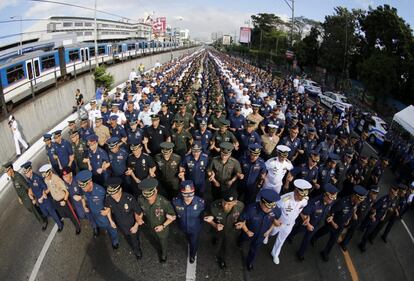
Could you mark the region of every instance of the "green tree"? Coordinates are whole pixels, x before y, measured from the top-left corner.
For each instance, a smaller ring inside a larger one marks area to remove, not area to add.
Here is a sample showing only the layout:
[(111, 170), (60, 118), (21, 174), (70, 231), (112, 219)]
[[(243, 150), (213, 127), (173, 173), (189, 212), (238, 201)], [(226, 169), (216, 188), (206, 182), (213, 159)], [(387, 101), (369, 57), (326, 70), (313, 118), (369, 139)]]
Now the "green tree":
[(313, 67), (317, 66), (318, 62), (320, 44), (319, 41), (320, 31), (316, 27), (312, 27), (310, 32), (303, 40), (299, 41), (294, 44), (294, 49), (297, 61), (300, 66), (308, 66)]
[(342, 7), (336, 7), (334, 15), (325, 16), (325, 20), (322, 24), (323, 32), (322, 40), (323, 39), (320, 49), (320, 64), (331, 74), (335, 76), (335, 88), (338, 84), (338, 78), (346, 79), (348, 76), (348, 71), (350, 62), (349, 57), (353, 55), (356, 49), (356, 45), (357, 41), (356, 32), (358, 24), (357, 21), (362, 13), (362, 10), (354, 10), (350, 11), (346, 8)]
[(111, 89), (114, 82), (114, 80), (113, 76), (109, 73), (106, 72), (106, 70), (105, 66), (101, 65), (101, 66), (96, 67), (94, 74), (95, 86), (98, 87), (103, 86), (108, 89)]

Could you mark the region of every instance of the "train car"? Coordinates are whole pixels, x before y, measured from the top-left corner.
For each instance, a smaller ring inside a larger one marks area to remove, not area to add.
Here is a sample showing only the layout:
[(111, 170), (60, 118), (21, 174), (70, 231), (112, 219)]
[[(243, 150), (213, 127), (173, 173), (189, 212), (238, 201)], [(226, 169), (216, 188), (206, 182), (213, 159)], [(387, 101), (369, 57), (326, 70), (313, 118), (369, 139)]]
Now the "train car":
[(15, 103), (30, 95), (33, 87), (33, 91), (46, 87), (55, 82), (55, 77), (59, 77), (61, 76), (59, 55), (57, 50), (47, 52), (41, 51), (32, 52), (12, 59), (8, 62), (2, 65), (0, 69), (0, 74), (3, 92), (6, 103)]

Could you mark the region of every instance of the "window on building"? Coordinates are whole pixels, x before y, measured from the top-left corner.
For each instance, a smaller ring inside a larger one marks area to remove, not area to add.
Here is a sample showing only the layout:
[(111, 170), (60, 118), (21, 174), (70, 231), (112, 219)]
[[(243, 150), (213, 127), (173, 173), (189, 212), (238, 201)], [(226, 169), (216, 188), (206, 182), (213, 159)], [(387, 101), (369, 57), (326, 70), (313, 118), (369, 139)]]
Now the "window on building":
[(72, 50), (68, 52), (69, 56), (69, 61), (71, 62), (76, 61), (80, 59), (79, 52), (79, 50)]
[(63, 25), (63, 27), (72, 27), (73, 23), (71, 22), (64, 22)]
[(86, 31), (85, 33), (84, 31), (84, 36), (92, 36), (92, 32), (90, 31)]
[(91, 27), (92, 25), (92, 23), (90, 22), (85, 22), (84, 25), (86, 27)]
[(76, 36), (83, 36), (83, 32), (76, 32)]
[[(20, 80), (24, 78), (24, 75), (23, 64), (19, 64), (11, 67), (7, 69), (6, 73), (8, 84), (11, 84)], [(32, 71), (31, 68), (30, 71)]]
[(45, 56), (41, 58), (41, 65), (43, 70), (48, 69), (55, 67), (56, 63), (55, 64), (55, 59), (54, 55), (48, 55), (50, 56)]
[(83, 27), (83, 22), (75, 22), (75, 27)]

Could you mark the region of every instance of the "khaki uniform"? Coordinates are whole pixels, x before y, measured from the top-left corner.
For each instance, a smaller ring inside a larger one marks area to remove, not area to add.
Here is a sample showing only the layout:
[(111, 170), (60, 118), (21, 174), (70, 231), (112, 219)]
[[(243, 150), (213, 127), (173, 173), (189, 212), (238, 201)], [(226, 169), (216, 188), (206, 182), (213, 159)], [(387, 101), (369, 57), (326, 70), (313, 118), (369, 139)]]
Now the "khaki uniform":
[(265, 119), (259, 114), (255, 114), (257, 115), (251, 114), (249, 114), (246, 119), (247, 120), (249, 120), (255, 122), (255, 126), (254, 124), (253, 126), (255, 130), (259, 127), (259, 124)]
[(167, 249), (169, 230), (169, 225), (160, 232), (155, 232), (154, 228), (159, 225), (163, 224), (167, 220), (166, 215), (167, 214), (174, 216), (175, 214), (172, 204), (165, 198), (162, 195), (158, 194), (156, 200), (151, 206), (145, 197), (141, 196), (138, 198), (138, 202), (143, 212), (144, 216), (145, 224), (149, 229), (152, 235), (154, 235), (160, 245), (161, 251), (161, 257), (166, 259), (167, 253)]
[(260, 137), (262, 138), (263, 152), (264, 152), (266, 156), (270, 156), (273, 151), (279, 142), (280, 138), (277, 136), (276, 135), (272, 138), (269, 137), (269, 135), (265, 134)]
[(49, 190), (52, 197), (55, 201), (59, 201), (63, 200), (65, 196), (65, 192), (63, 191), (67, 190), (66, 186), (64, 182), (60, 177), (55, 174), (52, 173), (50, 181), (45, 179), (45, 182)]
[(102, 125), (98, 127), (95, 127), (95, 130), (94, 128), (95, 133), (98, 137), (98, 143), (100, 146), (104, 146), (107, 140), (111, 137), (109, 129), (107, 126)]

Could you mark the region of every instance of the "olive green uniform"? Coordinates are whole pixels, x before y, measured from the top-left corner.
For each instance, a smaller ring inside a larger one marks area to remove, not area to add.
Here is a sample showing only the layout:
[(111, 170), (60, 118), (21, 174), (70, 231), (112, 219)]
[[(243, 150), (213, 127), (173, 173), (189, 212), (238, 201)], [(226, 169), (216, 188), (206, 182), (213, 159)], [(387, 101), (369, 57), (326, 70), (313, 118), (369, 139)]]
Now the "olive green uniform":
[(174, 120), (180, 119), (183, 120), (184, 126), (184, 130), (186, 130), (190, 128), (190, 122), (191, 124), (195, 124), (195, 123), (194, 119), (191, 113), (185, 112), (184, 116), (179, 113), (176, 113), (174, 117)]
[(219, 128), (220, 128), (223, 123), (226, 119), (225, 116), (222, 115), (218, 118), (214, 113), (210, 118), (210, 119), (208, 123), (208, 124), (213, 126), (213, 127), (218, 129)]
[(217, 131), (213, 134), (212, 141), (213, 142), (214, 142), (216, 147), (220, 147), (220, 144), (223, 142), (237, 143), (237, 139), (233, 133), (229, 131), (224, 132), (223, 134), (218, 131)]
[(192, 135), (188, 132), (184, 130), (183, 130), (179, 133), (176, 131), (173, 132), (172, 137), (172, 142), (175, 144), (174, 151), (183, 158), (185, 155), (189, 150), (190, 145), (192, 140)]
[(222, 204), (222, 199), (212, 202), (209, 214), (214, 217), (213, 221), (217, 224), (222, 224), (224, 227), (222, 231), (214, 231), (214, 236), (218, 246), (217, 251), (217, 257), (222, 260), (225, 260), (226, 252), (226, 245), (231, 241), (236, 241), (235, 237), (239, 231), (235, 229), (235, 225), (238, 221), (239, 217), (242, 212), (244, 208), (244, 204), (238, 200), (234, 207), (227, 214), (224, 210)]
[(74, 142), (71, 143), (73, 152), (74, 154), (74, 158), (76, 165), (76, 172), (78, 172), (82, 170), (86, 170), (88, 169), (88, 165), (85, 163), (83, 163), (83, 161), (85, 153), (88, 149), (88, 147), (86, 143), (82, 140), (81, 140), (77, 143), (79, 144), (72, 143)]
[(179, 185), (178, 174), (179, 170), (179, 166), (181, 162), (181, 157), (173, 152), (168, 161), (164, 159), (164, 158), (161, 152), (155, 156), (155, 161), (157, 164), (158, 178), (160, 182), (160, 186), (161, 188), (160, 192), (168, 198), (171, 199), (177, 196), (178, 192)]
[(242, 173), (241, 166), (238, 160), (232, 157), (229, 158), (226, 163), (223, 163), (220, 156), (216, 156), (210, 163), (208, 171), (213, 171), (215, 174), (215, 179), (219, 182), (220, 186), (219, 188), (215, 187), (212, 183), (212, 195), (214, 199), (219, 199), (221, 196), (221, 192), (228, 189), (232, 188), (232, 186), (228, 186), (227, 182), (233, 178), (237, 173)]
[(175, 216), (175, 213), (172, 204), (165, 198), (162, 195), (158, 194), (156, 200), (151, 206), (145, 197), (141, 196), (138, 198), (138, 202), (143, 212), (145, 224), (149, 229), (151, 233), (156, 239), (159, 244), (161, 253), (160, 254), (161, 258), (166, 258), (167, 254), (167, 250), (169, 230), (169, 226), (167, 226), (160, 232), (155, 232), (154, 227), (161, 225), (167, 220), (166, 215), (167, 214)]
[(29, 212), (33, 213), (37, 220), (42, 224), (43, 224), (45, 220), (42, 215), (40, 211), (32, 202), (28, 195), (28, 191), (29, 187), (25, 179), (19, 172), (15, 171), (14, 170), (14, 175), (11, 179), (13, 185), (16, 191), (17, 195), (21, 200), (24, 206)]

